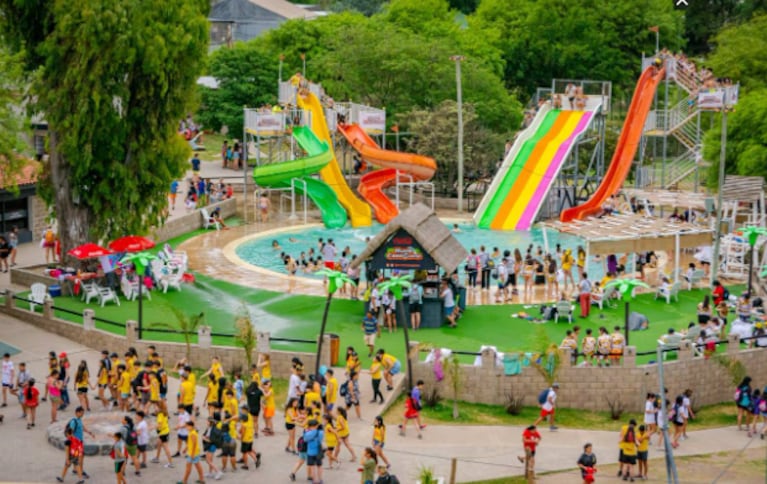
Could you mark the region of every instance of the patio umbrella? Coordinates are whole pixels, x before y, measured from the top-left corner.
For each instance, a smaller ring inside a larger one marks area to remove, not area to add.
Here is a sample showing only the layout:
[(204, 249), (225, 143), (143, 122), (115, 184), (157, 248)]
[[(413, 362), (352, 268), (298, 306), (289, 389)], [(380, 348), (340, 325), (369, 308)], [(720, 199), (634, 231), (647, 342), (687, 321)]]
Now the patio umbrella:
[(87, 243), (69, 250), (67, 253), (79, 260), (90, 259), (112, 254), (112, 251), (97, 244), (93, 243)]
[(152, 248), (156, 245), (152, 240), (142, 236), (129, 235), (116, 239), (108, 244), (111, 249), (116, 252), (138, 252)]

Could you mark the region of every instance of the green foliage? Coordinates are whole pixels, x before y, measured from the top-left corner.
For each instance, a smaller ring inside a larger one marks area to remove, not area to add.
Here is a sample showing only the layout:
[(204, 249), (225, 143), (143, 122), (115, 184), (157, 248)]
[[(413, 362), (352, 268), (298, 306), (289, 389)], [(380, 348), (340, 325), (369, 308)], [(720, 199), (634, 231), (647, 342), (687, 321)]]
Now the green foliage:
[(249, 372), (253, 362), (253, 353), (256, 347), (257, 341), (257, 336), (251, 316), (247, 306), (243, 303), (240, 311), (235, 321), (235, 341), (237, 345), (243, 348), (247, 364), (246, 368)]
[(728, 27), (719, 32), (714, 39), (716, 47), (707, 63), (717, 76), (729, 77), (742, 84), (744, 88), (753, 89), (767, 87), (767, 58), (764, 53), (767, 49), (767, 15), (760, 15), (745, 23)]
[[(725, 163), (725, 173), (749, 176), (763, 176), (767, 171), (767, 89), (761, 89), (747, 92), (741, 96), (735, 112), (728, 114), (727, 145)], [(714, 127), (705, 134), (703, 158), (710, 161), (711, 165), (708, 170), (708, 187), (717, 187), (721, 142), (721, 123), (719, 114), (714, 123)]]
[(550, 340), (547, 333), (543, 327), (538, 327), (536, 330), (534, 346), (536, 353), (540, 355), (539, 359), (531, 361), (531, 365), (540, 373), (549, 385), (552, 385), (556, 380), (562, 361), (557, 345)]
[(217, 89), (201, 87), (201, 108), (197, 115), (199, 122), (207, 129), (220, 130), (222, 126), (227, 126), (232, 136), (239, 137), (243, 131), (243, 107), (257, 107), (267, 104), (277, 104), (278, 56), (273, 54), (261, 41), (255, 40), (244, 43), (235, 43), (232, 48), (220, 48), (211, 54), (209, 61), (209, 74), (220, 81)]
[(204, 311), (198, 314), (190, 317), (182, 310), (174, 305), (168, 304), (167, 307), (173, 314), (175, 319), (174, 323), (167, 323), (157, 322), (150, 324), (150, 328), (155, 328), (168, 329), (179, 333), (182, 335), (186, 348), (186, 357), (188, 361), (191, 357), (191, 346), (193, 339), (198, 333), (199, 328), (204, 324)]
[(2, 175), (1, 188), (7, 190), (14, 191), (18, 189), (14, 175), (24, 165), (25, 161), (20, 155), (26, 146), (22, 138), (25, 128), (25, 117), (20, 113), (24, 91), (25, 77), (23, 71), (23, 54), (13, 54), (6, 48), (0, 45), (0, 171)]
[(433, 468), (423, 465), (421, 465), (418, 470), (417, 475), (417, 479), (420, 484), (437, 484), (438, 480), (435, 476)]
[(764, 13), (767, 8), (767, 4), (762, 0), (703, 0), (690, 3), (689, 7), (685, 9), (685, 25), (684, 34), (686, 41), (686, 49), (692, 54), (707, 54), (716, 42), (714, 38), (722, 27), (736, 25), (751, 18), (755, 14)]
[(454, 420), (459, 418), (460, 414), (458, 404), (458, 397), (462, 384), (463, 371), (461, 366), (461, 362), (456, 354), (452, 354), (444, 360), (444, 369), (446, 374), (449, 378), (452, 395), (452, 416)]
[(338, 12), (350, 11), (357, 12), (369, 17), (380, 11), (386, 0), (337, 0), (331, 7), (333, 11)]
[[(457, 133), (457, 103), (452, 100), (446, 100), (439, 104), (434, 110), (416, 109), (399, 117), (402, 126), (415, 135), (410, 145), (411, 150), (434, 158), (438, 164), (436, 183), (442, 184), (441, 189), (452, 189), (457, 176), (456, 139)], [(466, 173), (477, 172), (492, 172), (496, 162), (503, 152), (504, 137), (491, 131), (483, 126), (478, 111), (472, 103), (463, 103), (464, 139), (464, 164)], [(518, 111), (509, 112), (508, 125), (519, 126)]]
[(43, 192), (66, 227), (61, 233), (63, 250), (92, 238), (107, 239), (127, 233), (142, 233), (162, 220), (167, 204), (165, 193), (171, 180), (181, 174), (189, 153), (188, 144), (176, 134), (177, 123), (190, 109), (196, 80), (204, 61), (208, 38), (207, 12), (210, 4), (205, 0), (135, 0), (131, 2), (116, 2), (104, 0), (40, 1), (23, 3), (8, 0), (2, 3), (5, 21), (19, 27), (11, 32), (11, 45), (25, 45), (29, 52), (28, 63), (41, 69), (32, 94), (33, 110), (44, 113), (51, 129), (50, 162), (45, 168), (51, 182)]
[(508, 86), (517, 86), (532, 94), (536, 87), (550, 85), (552, 78), (609, 80), (617, 84), (618, 90), (632, 86), (639, 72), (641, 52), (654, 52), (655, 35), (647, 28), (658, 24), (663, 45), (675, 51), (681, 44), (679, 39), (682, 26), (681, 14), (673, 11), (671, 2), (663, 0), (647, 0), (641, 8), (634, 2), (623, 2), (578, 0), (567, 2), (556, 0), (519, 0), (512, 8), (506, 0), (483, 0), (469, 23), (471, 29), (484, 30), (489, 27), (497, 30), (502, 35), (489, 39), (502, 51), (506, 66), (504, 77)]

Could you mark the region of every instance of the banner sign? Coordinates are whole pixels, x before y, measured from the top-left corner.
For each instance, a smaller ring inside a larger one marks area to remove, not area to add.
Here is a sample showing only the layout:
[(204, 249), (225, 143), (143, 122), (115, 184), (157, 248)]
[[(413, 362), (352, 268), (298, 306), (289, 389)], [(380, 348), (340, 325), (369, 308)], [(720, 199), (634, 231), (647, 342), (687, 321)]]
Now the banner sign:
[(285, 116), (281, 113), (274, 113), (270, 114), (264, 113), (258, 113), (255, 117), (255, 127), (248, 126), (259, 134), (275, 134), (284, 132), (285, 128)]
[(386, 116), (385, 111), (379, 110), (360, 110), (358, 113), (358, 123), (368, 134), (380, 134), (385, 132), (386, 126)]
[(724, 90), (718, 89), (712, 89), (699, 92), (697, 101), (699, 109), (709, 109), (713, 110), (722, 109), (724, 106)]
[(409, 233), (403, 229), (399, 229), (386, 240), (374, 253), (372, 257), (372, 268), (377, 270), (384, 269), (415, 270), (427, 270), (434, 269), (436, 265), (433, 259)]

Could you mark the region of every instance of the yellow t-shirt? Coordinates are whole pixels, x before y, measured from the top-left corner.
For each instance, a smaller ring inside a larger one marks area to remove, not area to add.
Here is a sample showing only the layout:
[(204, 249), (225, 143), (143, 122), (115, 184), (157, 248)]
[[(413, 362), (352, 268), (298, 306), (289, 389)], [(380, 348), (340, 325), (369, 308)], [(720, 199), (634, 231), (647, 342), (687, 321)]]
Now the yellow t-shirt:
[(262, 402), (265, 409), (275, 409), (275, 403), (274, 394), (273, 390), (269, 390), (269, 393), (264, 395), (262, 399)]
[(89, 378), (89, 371), (85, 370), (82, 375), (81, 379), (80, 380), (76, 382), (76, 386), (78, 389), (83, 388), (88, 388), (89, 384), (88, 380)]
[(109, 375), (111, 380), (116, 383), (118, 380), (117, 381), (118, 375), (118, 366), (123, 363), (118, 359), (112, 359), (111, 368), (110, 372), (109, 370)]
[(126, 360), (126, 368), (130, 374), (132, 380), (135, 378), (138, 373), (139, 369), (139, 367), (135, 365), (135, 358), (131, 357), (127, 357)]
[(637, 439), (639, 443), (637, 450), (640, 452), (644, 452), (648, 451), (650, 437), (647, 432), (639, 432), (638, 430), (637, 434)]
[(347, 373), (351, 373), (352, 370), (358, 372), (361, 364), (358, 357), (351, 356), (347, 357), (346, 364), (346, 369)]
[(258, 371), (253, 371), (251, 374), (251, 380), (252, 382), (256, 382), (259, 387), (261, 384), (261, 379), (260, 375)]
[(619, 447), (625, 456), (632, 456), (636, 455), (637, 451), (637, 444), (633, 441), (627, 442), (623, 439), (628, 431), (628, 425), (624, 425), (621, 430)]
[(158, 413), (156, 423), (157, 421), (157, 435), (166, 435), (170, 433), (169, 423), (168, 420), (168, 416), (162, 413)]
[(220, 363), (213, 363), (211, 367), (211, 377), (215, 377), (216, 380), (224, 376), (224, 372)]
[(349, 436), (349, 430), (348, 423), (344, 417), (339, 414), (335, 422), (336, 424), (336, 430), (339, 438), (343, 438)]
[(130, 394), (130, 384), (131, 380), (129, 372), (126, 370), (120, 374), (119, 381), (119, 390), (121, 394)]
[(229, 424), (229, 434), (232, 440), (236, 441), (238, 437), (238, 433), (237, 428), (236, 421), (230, 421)]
[(241, 441), (244, 443), (252, 443), (254, 438), (254, 423), (252, 417), (248, 414), (248, 420), (244, 422), (241, 422)]
[(312, 404), (315, 402), (321, 402), (321, 395), (313, 390), (308, 390), (304, 395), (304, 406), (308, 408), (312, 408)]
[(572, 268), (573, 259), (571, 254), (569, 252), (562, 255), (561, 264), (563, 270), (568, 271)]
[(195, 385), (188, 379), (181, 383), (182, 405), (193, 405), (195, 396)]
[(192, 458), (197, 457), (200, 453), (199, 437), (198, 432), (194, 429), (189, 431), (187, 439), (187, 456)]
[(288, 408), (285, 412), (285, 423), (288, 424), (295, 424), (297, 419), (298, 413), (298, 411), (294, 408)]
[(326, 424), (324, 429), (325, 443), (326, 448), (333, 448), (338, 446), (338, 440), (336, 434), (332, 432), (333, 428), (332, 424)]
[(158, 356), (152, 356), (152, 358), (150, 358), (150, 361), (155, 362), (159, 362), (161, 368), (164, 367), (163, 360)]
[(211, 379), (208, 383), (207, 388), (208, 386), (207, 402), (209, 403), (218, 402), (218, 384), (216, 380)]
[(374, 426), (374, 430), (373, 439), (378, 442), (380, 443), (384, 443), (385, 441), (385, 427), (380, 427)]
[(238, 416), (238, 403), (236, 397), (232, 396), (233, 397), (224, 396), (223, 407), (224, 411), (228, 411), (231, 416)]
[(586, 255), (584, 252), (580, 252), (578, 255), (578, 259), (577, 263), (578, 267), (585, 267)]
[(391, 355), (385, 353), (382, 357), (382, 362), (384, 366), (387, 370), (392, 368), (395, 364), (397, 361), (397, 359)]
[(270, 362), (265, 362), (265, 365), (261, 368), (261, 372), (262, 378), (271, 380), (272, 376), (271, 366)]
[(374, 361), (371, 365), (370, 369), (371, 377), (372, 379), (376, 379), (380, 380), (382, 377), (382, 368), (383, 368), (382, 364), (376, 361)]
[(193, 386), (196, 386), (197, 381), (196, 379), (196, 375), (192, 372), (190, 372), (187, 376), (187, 380), (190, 381)]
[(96, 382), (100, 385), (105, 385), (108, 383), (109, 379), (109, 373), (107, 369), (105, 368), (100, 368), (98, 376), (98, 382)]
[(337, 401), (338, 391), (338, 382), (335, 377), (331, 377), (327, 382), (326, 391), (326, 400), (327, 404), (333, 404)]
[(150, 401), (154, 401), (156, 402), (160, 400), (160, 393), (159, 391), (160, 387), (158, 378), (154, 374), (150, 374)]

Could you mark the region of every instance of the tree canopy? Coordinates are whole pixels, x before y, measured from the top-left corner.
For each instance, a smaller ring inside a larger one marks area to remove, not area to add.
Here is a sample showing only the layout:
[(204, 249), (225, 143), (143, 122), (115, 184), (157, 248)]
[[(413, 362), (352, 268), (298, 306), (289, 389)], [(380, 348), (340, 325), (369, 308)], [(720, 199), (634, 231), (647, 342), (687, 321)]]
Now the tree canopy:
[(204, 61), (208, 38), (207, 12), (210, 4), (205, 0), (137, 0), (117, 3), (105, 0), (55, 0), (22, 2), (3, 0), (0, 6), (13, 45), (26, 47), (28, 66), (39, 70), (32, 94), (33, 108), (44, 115), (49, 124), (50, 158), (44, 173), (45, 181), (43, 194), (56, 210), (64, 250), (90, 239), (106, 239), (129, 233), (143, 233), (163, 219), (167, 205), (165, 192), (171, 180), (180, 175), (189, 153), (188, 145), (176, 132), (178, 123), (190, 109), (195, 91), (195, 82)]
[(767, 85), (767, 32), (767, 14), (762, 14), (742, 24), (729, 26), (718, 33), (714, 39), (715, 49), (707, 62), (717, 76), (730, 77), (739, 82), (746, 88), (758, 88)]

